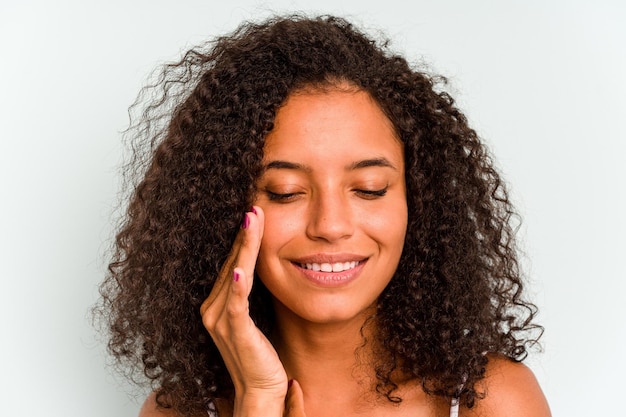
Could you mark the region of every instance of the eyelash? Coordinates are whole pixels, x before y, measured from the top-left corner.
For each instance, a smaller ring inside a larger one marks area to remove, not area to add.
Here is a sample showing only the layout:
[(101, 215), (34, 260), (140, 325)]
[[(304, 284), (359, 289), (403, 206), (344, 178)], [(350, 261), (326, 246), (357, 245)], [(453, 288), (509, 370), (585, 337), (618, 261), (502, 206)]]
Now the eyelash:
[(299, 193), (287, 193), (283, 194), (279, 193), (275, 193), (268, 190), (265, 190), (266, 193), (270, 201), (283, 202), (287, 202), (298, 194)]
[(378, 190), (354, 190), (354, 191), (368, 199), (374, 199), (385, 196), (387, 192), (388, 187), (387, 186), (383, 188)]
[[(382, 189), (376, 190), (366, 190), (358, 189), (352, 190), (356, 193), (360, 195), (366, 199), (371, 199), (371, 200), (385, 196), (387, 192), (388, 187), (387, 186)], [(288, 202), (295, 197), (301, 193), (275, 193), (269, 190), (265, 190), (269, 200), (277, 202)]]

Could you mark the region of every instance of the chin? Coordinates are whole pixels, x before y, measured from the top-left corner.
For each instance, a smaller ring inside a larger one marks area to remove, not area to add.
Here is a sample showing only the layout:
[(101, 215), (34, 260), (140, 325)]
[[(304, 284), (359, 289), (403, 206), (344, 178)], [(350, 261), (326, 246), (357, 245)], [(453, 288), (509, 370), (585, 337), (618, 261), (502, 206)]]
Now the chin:
[[(275, 301), (275, 307), (277, 314), (286, 313), (299, 319), (312, 324), (325, 325), (347, 323), (354, 321), (363, 322), (369, 317), (373, 315), (376, 311), (375, 302), (362, 306), (355, 305), (353, 300), (346, 300), (341, 297), (334, 297), (334, 299), (328, 299), (324, 300), (313, 298), (308, 298), (306, 302), (298, 303), (291, 307), (284, 304), (279, 301)], [(328, 296), (323, 298), (329, 298)]]

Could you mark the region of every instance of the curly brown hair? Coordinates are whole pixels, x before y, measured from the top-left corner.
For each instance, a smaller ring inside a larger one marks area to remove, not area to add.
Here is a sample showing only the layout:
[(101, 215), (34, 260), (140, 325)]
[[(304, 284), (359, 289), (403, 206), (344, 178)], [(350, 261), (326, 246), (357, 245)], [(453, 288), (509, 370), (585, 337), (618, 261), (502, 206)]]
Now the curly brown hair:
[[(470, 408), (481, 395), (475, 384), (484, 377), (489, 352), (501, 354), (521, 362), (543, 329), (532, 322), (537, 308), (522, 298), (522, 285), (514, 239), (517, 220), (504, 185), (486, 149), (444, 89), (445, 79), (414, 68), (403, 58), (388, 51), (387, 42), (376, 42), (341, 18), (289, 16), (243, 25), (230, 35), (188, 51), (178, 63), (165, 65), (155, 85), (146, 87), (137, 102), (158, 90), (131, 129), (134, 158), (128, 170), (132, 193), (117, 239), (109, 273), (101, 287), (102, 301), (98, 308), (110, 333), (109, 350), (120, 363), (142, 371), (157, 391), (157, 401), (185, 415), (200, 412), (215, 399), (232, 399), (234, 387), (220, 355), (199, 316), (199, 307), (210, 291), (240, 227), (242, 215), (253, 202), (256, 179), (261, 175), (264, 139), (272, 129), (275, 115), (290, 93), (306, 87), (321, 88), (345, 81), (370, 94), (390, 119), (404, 145), (409, 216), (404, 250), (395, 275), (379, 298), (376, 316), (383, 353), (375, 365), (378, 391), (392, 401), (400, 401), (392, 375), (402, 374), (421, 381), (426, 392), (447, 398), (459, 397)], [(251, 317), (267, 336), (275, 323), (269, 292), (258, 279), (250, 298)]]

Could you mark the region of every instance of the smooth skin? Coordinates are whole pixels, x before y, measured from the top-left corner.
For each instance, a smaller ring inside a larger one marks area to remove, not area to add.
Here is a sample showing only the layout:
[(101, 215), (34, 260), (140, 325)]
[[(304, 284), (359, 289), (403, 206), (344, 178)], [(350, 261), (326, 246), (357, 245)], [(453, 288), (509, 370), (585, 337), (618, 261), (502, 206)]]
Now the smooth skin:
[[(274, 130), (267, 137), (264, 152), (265, 171), (257, 184), (258, 193), (253, 209), (245, 215), (241, 231), (211, 293), (201, 308), (202, 320), (224, 358), (235, 387), (234, 404), (216, 404), (222, 416), (304, 417), (347, 416), (428, 417), (449, 415), (449, 403), (425, 394), (417, 381), (400, 381), (397, 393), (404, 399), (398, 406), (373, 394), (372, 345), (363, 346), (361, 328), (367, 337), (376, 333), (375, 321), (366, 321), (375, 310), (376, 299), (392, 277), (401, 255), (407, 218), (402, 147), (388, 119), (369, 95), (347, 84), (325, 91), (304, 91), (292, 95), (277, 113)], [(538, 417), (551, 416), (546, 401), (531, 371), (526, 366), (495, 356), (490, 358), (486, 376), (480, 387), (488, 394), (471, 410), (462, 408), (459, 416)], [(273, 295), (278, 328), (269, 341), (255, 326), (249, 315), (248, 297), (253, 286), (254, 269)], [(157, 408), (153, 394), (146, 401), (139, 416), (174, 416), (173, 412)], [(341, 263), (334, 272), (317, 271), (324, 264)]]

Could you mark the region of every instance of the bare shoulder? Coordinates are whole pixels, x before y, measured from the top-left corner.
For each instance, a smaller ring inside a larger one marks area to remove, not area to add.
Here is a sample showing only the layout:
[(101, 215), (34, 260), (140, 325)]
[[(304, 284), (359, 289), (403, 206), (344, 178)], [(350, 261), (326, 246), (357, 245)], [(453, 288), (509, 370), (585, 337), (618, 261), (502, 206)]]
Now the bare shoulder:
[[(178, 413), (171, 409), (167, 409), (159, 406), (156, 401), (156, 393), (152, 392), (145, 400), (140, 410), (139, 417), (181, 417)], [(232, 416), (232, 408), (225, 402), (218, 402), (219, 416)], [(203, 413), (195, 417), (206, 417), (214, 415), (207, 411), (206, 413)]]
[(153, 392), (147, 397), (142, 406), (140, 410), (139, 417), (179, 417), (177, 413), (170, 409), (166, 409), (158, 406), (156, 399), (156, 394)]
[(546, 399), (532, 371), (526, 365), (512, 361), (507, 358), (499, 356), (490, 356), (485, 378), (477, 388), (485, 393), (485, 398), (476, 402), (476, 407), (461, 414), (470, 417), (550, 417), (551, 413)]

